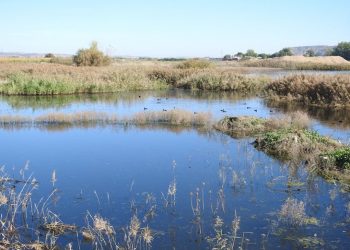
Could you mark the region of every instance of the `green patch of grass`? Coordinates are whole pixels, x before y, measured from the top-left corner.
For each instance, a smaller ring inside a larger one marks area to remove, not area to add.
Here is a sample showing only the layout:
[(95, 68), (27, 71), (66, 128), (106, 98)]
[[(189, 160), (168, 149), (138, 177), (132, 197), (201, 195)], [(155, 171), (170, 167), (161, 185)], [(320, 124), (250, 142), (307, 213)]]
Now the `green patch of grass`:
[(136, 90), (163, 89), (168, 87), (160, 81), (156, 80), (151, 81), (145, 76), (141, 74), (137, 74), (127, 71), (117, 74), (113, 73), (103, 76), (103, 82), (94, 82), (87, 79), (80, 79), (74, 81), (68, 77), (46, 76), (33, 76), (29, 74), (23, 73), (9, 74), (5, 83), (0, 84), (0, 94), (9, 95), (57, 95), (61, 94), (100, 93), (113, 93), (126, 90)]
[(327, 156), (331, 158), (331, 159), (334, 163), (339, 169), (349, 169), (350, 171), (350, 147), (344, 147), (331, 152), (324, 155)]
[(320, 155), (339, 148), (341, 144), (327, 137), (321, 136), (317, 132), (306, 129), (299, 129), (291, 127), (289, 128), (284, 128), (264, 133), (255, 140), (255, 146), (259, 149), (264, 151), (273, 156), (277, 157), (278, 159), (292, 161), (298, 163), (305, 161), (311, 164), (318, 162)]

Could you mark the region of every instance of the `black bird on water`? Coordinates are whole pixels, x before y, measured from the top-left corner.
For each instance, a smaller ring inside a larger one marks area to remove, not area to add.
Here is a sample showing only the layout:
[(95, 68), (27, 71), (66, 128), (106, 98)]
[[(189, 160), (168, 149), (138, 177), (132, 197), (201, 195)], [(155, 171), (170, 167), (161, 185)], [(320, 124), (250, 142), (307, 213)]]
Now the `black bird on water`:
[(141, 98), (140, 94), (138, 97)]
[(163, 109), (164, 112), (168, 110), (164, 109)]
[(149, 108), (144, 107), (144, 110), (147, 110)]
[(257, 109), (253, 110), (256, 112), (257, 112)]
[(273, 110), (270, 110), (270, 113), (273, 113)]
[(194, 112), (194, 115), (198, 114), (196, 113), (198, 112)]
[(252, 108), (248, 106), (245, 108), (250, 109)]
[(219, 110), (224, 113), (227, 112), (227, 111), (223, 109)]

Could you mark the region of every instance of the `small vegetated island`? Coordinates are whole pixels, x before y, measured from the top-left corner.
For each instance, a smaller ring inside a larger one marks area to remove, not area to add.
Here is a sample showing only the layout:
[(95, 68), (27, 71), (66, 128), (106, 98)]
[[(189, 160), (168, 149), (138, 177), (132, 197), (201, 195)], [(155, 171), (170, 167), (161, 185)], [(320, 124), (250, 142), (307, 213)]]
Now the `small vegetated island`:
[(284, 162), (296, 165), (305, 165), (309, 170), (321, 175), (328, 179), (337, 180), (350, 184), (350, 147), (328, 137), (322, 136), (315, 131), (308, 129), (310, 121), (306, 113), (297, 112), (292, 115), (283, 117), (266, 119), (249, 116), (235, 117), (226, 117), (213, 126), (217, 129), (234, 137), (255, 137), (253, 144), (258, 150), (261, 150), (274, 157)]

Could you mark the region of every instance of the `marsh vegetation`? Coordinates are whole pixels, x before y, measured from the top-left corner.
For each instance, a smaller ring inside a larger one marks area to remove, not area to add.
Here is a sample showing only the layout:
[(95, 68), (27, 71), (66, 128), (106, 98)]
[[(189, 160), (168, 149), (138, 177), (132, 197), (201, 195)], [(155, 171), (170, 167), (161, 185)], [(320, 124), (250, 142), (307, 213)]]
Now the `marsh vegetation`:
[[(176, 248), (243, 249), (281, 247), (289, 248), (348, 247), (346, 232), (350, 216), (349, 197), (349, 167), (348, 128), (350, 119), (345, 111), (339, 114), (331, 106), (345, 107), (347, 76), (296, 76), (278, 79), (249, 74), (252, 69), (237, 67), (230, 63), (196, 61), (164, 61), (115, 61), (109, 66), (97, 67), (73, 66), (56, 63), (12, 62), (0, 62), (1, 91), (0, 112), (1, 162), (7, 166), (1, 173), (0, 209), (2, 217), (0, 247), (9, 249), (165, 249)], [(334, 93), (327, 112), (313, 104), (327, 99), (324, 92)], [(329, 119), (336, 120), (336, 125), (324, 120), (317, 112), (326, 112)], [(304, 101), (315, 89), (319, 90), (317, 99)], [(287, 82), (296, 87), (282, 93), (277, 91), (289, 87)], [(297, 92), (297, 85), (309, 89)], [(32, 161), (22, 168), (26, 160)], [(93, 93), (112, 92), (98, 95)]]

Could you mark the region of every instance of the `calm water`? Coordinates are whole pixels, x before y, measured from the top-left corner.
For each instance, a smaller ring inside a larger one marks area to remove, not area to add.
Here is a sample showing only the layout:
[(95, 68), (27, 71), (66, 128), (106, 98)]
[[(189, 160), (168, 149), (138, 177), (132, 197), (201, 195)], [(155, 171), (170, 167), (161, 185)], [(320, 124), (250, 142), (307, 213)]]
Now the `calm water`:
[[(10, 130), (0, 129), (0, 165), (5, 165), (7, 172), (18, 176), (19, 169), (30, 161), (26, 176), (33, 174), (40, 184), (33, 194), (34, 201), (48, 196), (53, 189), (50, 179), (52, 171), (56, 170), (57, 180), (55, 186), (59, 191), (51, 203), (51, 208), (65, 222), (84, 226), (87, 212), (108, 218), (117, 229), (117, 239), (122, 240), (122, 228), (128, 224), (132, 215), (136, 213), (143, 227), (148, 225), (157, 233), (151, 247), (155, 249), (209, 249), (208, 237), (214, 237), (213, 222), (217, 215), (224, 220), (223, 233), (229, 232), (235, 212), (240, 218), (239, 238), (236, 245), (247, 249), (264, 248), (294, 249), (303, 247), (301, 240), (315, 241), (308, 248), (341, 249), (350, 249), (350, 194), (348, 188), (339, 184), (327, 183), (321, 178), (310, 174), (302, 167), (289, 167), (257, 150), (251, 145), (252, 139), (234, 139), (216, 132), (205, 132), (192, 129), (181, 129), (162, 127), (98, 127), (87, 129), (75, 128), (53, 131), (31, 128)], [(101, 111), (124, 115), (142, 111), (145, 106), (148, 110), (183, 109), (194, 111), (211, 111), (215, 119), (228, 115), (254, 115), (262, 117), (275, 116), (295, 110), (304, 110), (313, 118), (313, 129), (348, 143), (350, 136), (349, 114), (343, 111), (306, 109), (302, 107), (277, 107), (256, 97), (244, 97), (227, 94), (179, 91), (162, 91), (158, 92), (135, 92), (111, 95), (49, 97), (0, 97), (0, 114), (37, 115), (53, 112)], [(292, 227), (279, 220), (278, 213), (287, 198), (294, 198), (304, 202), (307, 216), (316, 218), (319, 224)], [(165, 205), (164, 198), (167, 194), (169, 185), (175, 178), (177, 186), (175, 205)], [(74, 249), (78, 248), (75, 235), (60, 237), (61, 244), (74, 241)], [(193, 210), (196, 206), (196, 195), (198, 191), (200, 218), (195, 216)], [(90, 244), (82, 243), (81, 249), (91, 249)], [(152, 208), (155, 212), (155, 217), (147, 216)], [(299, 185), (287, 185), (295, 182)], [(224, 108), (226, 113), (219, 112)]]

